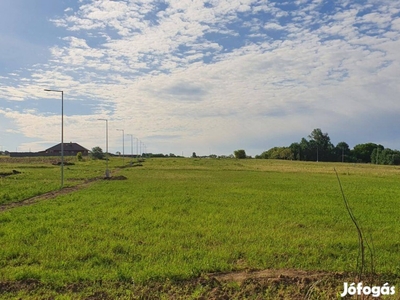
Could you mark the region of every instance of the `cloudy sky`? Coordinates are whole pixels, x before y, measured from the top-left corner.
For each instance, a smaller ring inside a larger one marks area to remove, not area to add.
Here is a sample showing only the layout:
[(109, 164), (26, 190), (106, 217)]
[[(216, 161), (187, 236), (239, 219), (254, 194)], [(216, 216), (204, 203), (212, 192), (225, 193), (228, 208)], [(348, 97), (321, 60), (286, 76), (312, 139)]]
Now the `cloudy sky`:
[[(98, 118), (109, 119), (109, 152), (122, 151), (122, 130), (145, 143), (148, 152), (186, 155), (230, 154), (237, 149), (245, 149), (248, 154), (255, 155), (275, 146), (287, 146), (309, 135), (315, 127), (327, 131), (334, 145), (343, 140), (353, 147), (358, 143), (375, 142), (394, 149), (400, 149), (400, 1), (386, 0), (204, 0), (0, 0), (0, 150), (36, 151), (46, 149), (60, 141), (61, 107), (61, 93), (43, 91), (45, 89), (64, 90), (64, 141), (77, 142), (89, 149), (95, 146), (105, 147), (105, 123)], [(130, 154), (130, 136), (125, 135), (125, 152)]]

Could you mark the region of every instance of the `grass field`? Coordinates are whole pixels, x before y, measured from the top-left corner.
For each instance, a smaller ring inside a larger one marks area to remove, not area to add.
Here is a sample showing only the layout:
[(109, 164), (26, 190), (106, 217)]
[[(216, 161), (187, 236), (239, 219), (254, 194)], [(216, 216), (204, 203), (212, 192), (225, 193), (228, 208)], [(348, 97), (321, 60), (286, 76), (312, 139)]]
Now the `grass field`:
[[(223, 295), (239, 299), (266, 299), (304, 297), (311, 284), (293, 286), (284, 281), (257, 283), (250, 281), (241, 284), (229, 282), (222, 284), (210, 280), (210, 273), (248, 270), (297, 270), (344, 275), (335, 281), (328, 276), (319, 285), (310, 299), (337, 298), (338, 292), (342, 290), (343, 280), (352, 278), (357, 265), (358, 247), (357, 233), (345, 208), (334, 169), (338, 172), (344, 191), (356, 217), (374, 249), (374, 259), (377, 281), (387, 280), (390, 284), (399, 286), (400, 268), (400, 168), (392, 166), (363, 165), (260, 160), (170, 159), (147, 159), (141, 166), (121, 168), (116, 171), (127, 180), (100, 180), (74, 192), (30, 205), (7, 209), (0, 214), (0, 298), (70, 298), (95, 299), (149, 297), (158, 298), (207, 299), (216, 288)], [(59, 167), (40, 161), (13, 161), (9, 159), (0, 162), (0, 172), (17, 170), (23, 173), (0, 178), (0, 201), (4, 205), (59, 188)], [(65, 169), (66, 185), (70, 186), (104, 174), (104, 161), (77, 162)], [(110, 162), (111, 169), (121, 165), (122, 159), (113, 158)]]
[[(59, 189), (61, 185), (61, 171), (60, 166), (52, 164), (60, 161), (60, 157), (48, 157), (16, 158), (0, 157), (0, 205), (12, 202), (15, 202), (51, 191)], [(78, 162), (75, 157), (66, 157), (65, 161), (74, 165), (64, 165), (64, 187), (70, 187), (84, 182), (90, 179), (103, 176), (105, 172), (106, 165), (104, 161), (97, 161), (86, 158), (83, 162)], [(110, 167), (122, 166), (121, 161), (115, 159), (110, 161)], [(3, 174), (10, 175), (14, 170), (21, 173), (14, 176), (4, 176)]]

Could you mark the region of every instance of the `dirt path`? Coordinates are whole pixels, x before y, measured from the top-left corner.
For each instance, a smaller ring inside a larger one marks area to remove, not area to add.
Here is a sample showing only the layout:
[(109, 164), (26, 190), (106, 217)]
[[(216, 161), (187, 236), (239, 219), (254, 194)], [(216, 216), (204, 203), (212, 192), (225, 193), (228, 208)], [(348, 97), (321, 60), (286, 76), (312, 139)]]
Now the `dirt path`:
[(40, 201), (52, 199), (60, 195), (68, 194), (86, 187), (92, 183), (96, 181), (104, 179), (101, 177), (96, 177), (98, 178), (94, 178), (87, 180), (84, 182), (75, 186), (70, 187), (66, 187), (62, 189), (58, 190), (54, 190), (37, 196), (31, 197), (21, 201), (17, 202), (8, 203), (0, 205), (0, 212), (1, 212), (18, 207), (24, 206), (31, 205)]
[[(9, 203), (4, 204), (0, 205), (0, 212), (2, 212), (14, 208), (24, 206), (31, 205), (40, 201), (52, 199), (60, 195), (63, 195), (71, 193), (86, 187), (94, 182), (101, 180), (105, 180), (107, 178), (101, 177), (95, 177), (84, 181), (84, 182), (74, 186), (70, 187), (65, 187), (62, 189), (50, 191), (43, 194), (25, 199), (21, 201)], [(125, 180), (128, 179), (124, 176), (115, 176), (119, 171), (119, 169), (113, 169), (112, 172), (112, 176), (107, 179), (109, 180)], [(14, 174), (16, 173), (11, 173)]]

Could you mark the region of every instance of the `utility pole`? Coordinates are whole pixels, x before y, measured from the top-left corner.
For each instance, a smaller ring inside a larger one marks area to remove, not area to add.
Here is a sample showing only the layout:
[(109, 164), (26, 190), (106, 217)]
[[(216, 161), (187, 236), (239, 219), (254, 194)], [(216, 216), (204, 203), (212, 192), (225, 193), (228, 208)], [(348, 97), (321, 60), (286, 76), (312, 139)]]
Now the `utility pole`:
[(128, 134), (126, 135), (131, 136), (131, 163), (130, 163), (132, 167), (133, 163), (133, 135), (132, 134)]
[(108, 151), (108, 119), (97, 119), (99, 120), (106, 121), (106, 170), (105, 177), (108, 178), (110, 177), (109, 167), (108, 166), (109, 162)]
[(122, 153), (123, 159), (123, 165), (124, 163), (124, 129), (115, 129), (118, 131), (122, 131), (122, 135), (123, 149), (123, 153), (122, 151), (123, 155)]

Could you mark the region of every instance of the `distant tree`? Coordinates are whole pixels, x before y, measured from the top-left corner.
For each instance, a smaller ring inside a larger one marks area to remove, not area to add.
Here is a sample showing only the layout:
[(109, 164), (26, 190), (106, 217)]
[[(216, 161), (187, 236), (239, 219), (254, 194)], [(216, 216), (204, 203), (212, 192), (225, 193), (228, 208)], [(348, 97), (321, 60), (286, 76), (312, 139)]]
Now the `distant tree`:
[(373, 143), (365, 143), (363, 144), (359, 144), (355, 146), (351, 152), (351, 154), (357, 162), (371, 163), (371, 157), (374, 150), (374, 149), (378, 149), (383, 152), (384, 148), (384, 146)]
[(97, 147), (92, 148), (91, 153), (91, 157), (94, 159), (102, 159), (104, 158), (104, 154), (101, 148), (97, 146)]
[(275, 147), (263, 152), (260, 156), (260, 158), (269, 159), (290, 159), (290, 160), (294, 159), (294, 157), (293, 153), (290, 148), (291, 147)]
[(289, 147), (292, 153), (294, 161), (295, 160), (302, 160), (302, 152), (301, 147), (299, 143), (292, 143)]
[(334, 150), (335, 161), (342, 161), (344, 162), (349, 161), (349, 157), (348, 156), (350, 152), (350, 150), (349, 145), (345, 142), (339, 142), (336, 146)]
[[(302, 138), (300, 143), (299, 143), (301, 155), (301, 160), (307, 161), (312, 160), (314, 152), (313, 151), (309, 142), (304, 138)], [(316, 159), (316, 155), (315, 157), (314, 161)]]
[(246, 154), (245, 150), (241, 149), (237, 150), (235, 150), (234, 153), (235, 158), (240, 159), (244, 159), (246, 158)]
[(392, 156), (391, 159), (391, 164), (396, 165), (400, 165), (400, 151), (396, 150), (393, 150)]
[(393, 150), (388, 148), (382, 149), (378, 147), (373, 150), (373, 151), (371, 155), (371, 163), (377, 164), (390, 165), (399, 165), (400, 163), (400, 152), (397, 150)]
[(322, 133), (321, 128), (317, 128), (313, 130), (309, 136), (311, 145), (314, 150), (315, 153), (316, 151), (316, 158), (317, 160), (326, 161), (331, 161), (332, 151), (334, 148), (330, 140), (328, 133)]
[(197, 156), (195, 152), (193, 152), (191, 157), (194, 158), (198, 157)]

